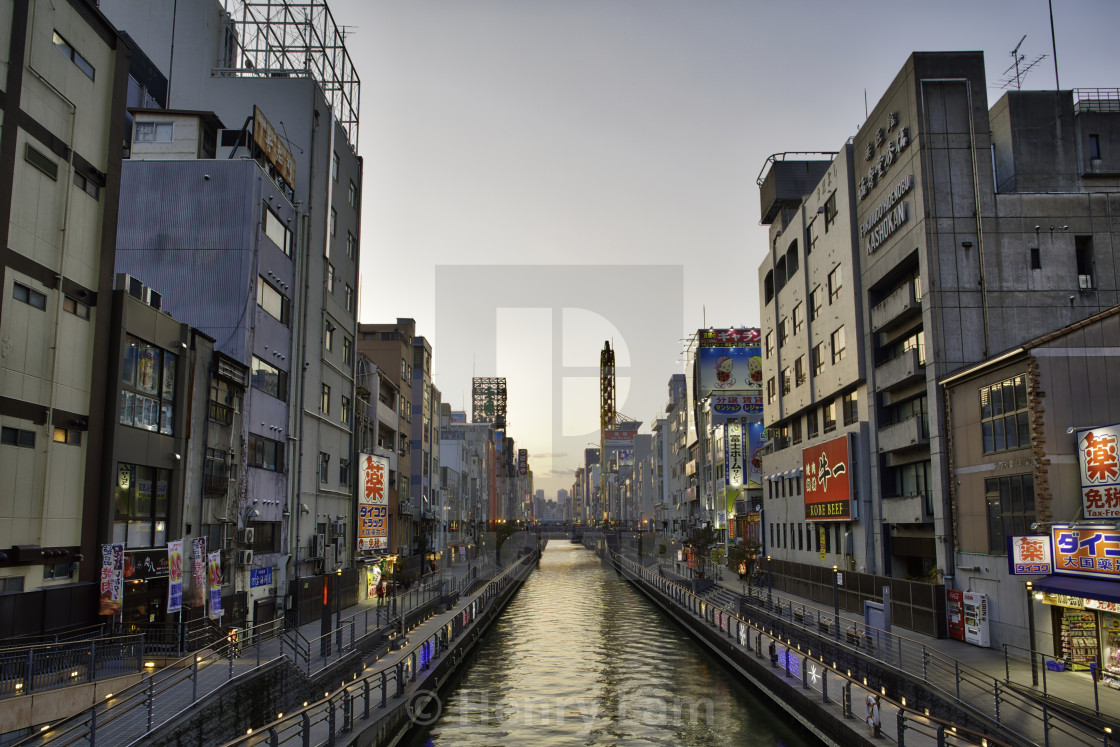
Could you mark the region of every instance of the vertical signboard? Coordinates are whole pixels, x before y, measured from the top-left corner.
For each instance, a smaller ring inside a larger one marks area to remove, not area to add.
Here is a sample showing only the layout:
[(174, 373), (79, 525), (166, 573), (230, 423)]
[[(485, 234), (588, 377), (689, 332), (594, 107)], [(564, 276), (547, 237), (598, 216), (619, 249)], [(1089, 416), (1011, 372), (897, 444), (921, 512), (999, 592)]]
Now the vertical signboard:
[(389, 469), (389, 459), (372, 454), (362, 453), (360, 457), (361, 480), (359, 493), (357, 545), (357, 550), (388, 550), (388, 498), (387, 485)]
[(117, 544), (107, 544), (101, 546), (102, 552), (102, 564), (100, 578), (100, 598), (99, 615), (114, 615), (121, 612), (123, 589), (124, 561), (124, 546)]
[(223, 612), (221, 602), (221, 589), (222, 581), (220, 552), (212, 552), (207, 556), (208, 562), (209, 594), (209, 615), (210, 619), (220, 619)]
[(518, 472), (521, 476), (527, 474), (528, 453), (526, 449), (518, 449)]
[(1120, 424), (1078, 431), (1077, 442), (1084, 515), (1086, 520), (1120, 518), (1120, 454), (1117, 449), (1120, 438)]
[(805, 519), (813, 521), (853, 520), (851, 493), (849, 436), (845, 435), (832, 440), (803, 450), (803, 467), (805, 511)]
[(168, 557), (169, 565), (168, 588), (168, 599), (167, 612), (179, 612), (182, 608), (183, 564), (183, 540), (168, 541)]
[(191, 574), (192, 578), (191, 589), (191, 603), (197, 607), (204, 608), (206, 602), (208, 586), (207, 581), (207, 561), (206, 542), (205, 538), (197, 538), (192, 540), (192, 559)]

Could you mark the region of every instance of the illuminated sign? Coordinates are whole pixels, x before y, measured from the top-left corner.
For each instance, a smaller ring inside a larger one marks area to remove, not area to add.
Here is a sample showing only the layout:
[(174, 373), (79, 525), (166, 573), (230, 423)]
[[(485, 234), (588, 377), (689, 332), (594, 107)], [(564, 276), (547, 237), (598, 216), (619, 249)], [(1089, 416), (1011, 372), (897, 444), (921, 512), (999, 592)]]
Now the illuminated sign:
[(527, 474), (528, 453), (526, 449), (518, 449), (518, 470), (519, 474), (523, 475)]
[(845, 435), (816, 446), (804, 449), (803, 456), (805, 519), (814, 521), (849, 520), (853, 518), (851, 495), (849, 435)]
[(700, 398), (712, 395), (744, 394), (761, 396), (762, 382), (762, 369), (761, 350), (759, 346), (760, 332), (757, 328), (742, 329), (711, 329), (698, 331), (699, 346), (697, 361)]
[(361, 453), (359, 462), (361, 479), (359, 487), (357, 550), (381, 550), (388, 549), (388, 489), (389, 459), (366, 453)]
[(1009, 570), (1012, 575), (1029, 575), (1050, 574), (1054, 572), (1053, 556), (1050, 536), (1012, 536), (1007, 538)]
[(1117, 450), (1120, 439), (1120, 424), (1103, 427), (1081, 430), (1077, 435), (1078, 455), (1084, 515), (1087, 520), (1120, 518), (1120, 455)]
[(1120, 580), (1120, 527), (1115, 525), (1077, 526), (1055, 524), (1051, 526), (1054, 567), (1054, 573)]

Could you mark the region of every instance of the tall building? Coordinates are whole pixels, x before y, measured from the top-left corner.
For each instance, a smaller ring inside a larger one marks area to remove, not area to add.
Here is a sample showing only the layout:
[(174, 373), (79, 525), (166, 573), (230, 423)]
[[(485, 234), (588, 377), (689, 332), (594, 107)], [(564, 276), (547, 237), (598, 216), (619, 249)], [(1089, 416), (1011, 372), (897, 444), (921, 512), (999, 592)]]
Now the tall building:
[[(105, 402), (111, 347), (111, 303), (122, 141), (129, 68), (129, 48), (92, 1), (33, 3), (20, 0), (7, 5), (2, 39), (5, 74), (3, 104), (4, 126), (0, 142), (0, 228), (4, 235), (0, 274), (0, 471), (7, 483), (0, 504), (0, 587), (4, 625), (19, 625), (19, 632), (49, 632), (94, 621), (100, 562), (103, 476), (112, 469), (102, 436), (118, 417)], [(17, 632), (4, 626), (0, 635)]]
[[(776, 336), (774, 346), (764, 344), (765, 420), (775, 437), (762, 466), (771, 483), (766, 492), (766, 530), (790, 575), (809, 575), (813, 566), (836, 564), (857, 571), (935, 584), (957, 585), (960, 546), (953, 512), (955, 489), (941, 380), (956, 371), (1005, 352), (1043, 332), (1074, 324), (1115, 305), (1120, 297), (1120, 255), (1114, 249), (1120, 236), (1108, 216), (1117, 211), (1120, 183), (1109, 155), (1119, 113), (1098, 91), (1008, 91), (990, 110), (981, 53), (913, 53), (852, 141), (829, 161), (772, 163), (761, 183), (763, 221), (770, 225), (771, 251), (758, 271), (764, 334)], [(1032, 435), (1000, 422), (1001, 441), (986, 454), (991, 465)], [(822, 484), (822, 471), (844, 461), (847, 478)], [(1022, 470), (1037, 479), (1035, 466)]]
[[(227, 555), (244, 548), (246, 535), (237, 533), (255, 523), (280, 537), (276, 551), (254, 558), (254, 567), (275, 570), (275, 595), (287, 598), (301, 621), (320, 616), (325, 581), (304, 581), (352, 567), (355, 541), (353, 435), (357, 277), (362, 164), (356, 153), (359, 82), (327, 5), (316, 0), (297, 5), (302, 14), (317, 23), (289, 23), (293, 5), (246, 1), (233, 16), (217, 2), (154, 4), (132, 0), (105, 0), (102, 9), (140, 45), (168, 82), (166, 112), (134, 110), (133, 149), (121, 212), (123, 243), (116, 268), (159, 290), (176, 317), (215, 337), (216, 347), (252, 369), (252, 390), (247, 400), (246, 514), (226, 518), (216, 536)], [(192, 141), (188, 112), (214, 112), (214, 118), (199, 120), (196, 151), (178, 147)], [(135, 146), (145, 144), (143, 158)]]

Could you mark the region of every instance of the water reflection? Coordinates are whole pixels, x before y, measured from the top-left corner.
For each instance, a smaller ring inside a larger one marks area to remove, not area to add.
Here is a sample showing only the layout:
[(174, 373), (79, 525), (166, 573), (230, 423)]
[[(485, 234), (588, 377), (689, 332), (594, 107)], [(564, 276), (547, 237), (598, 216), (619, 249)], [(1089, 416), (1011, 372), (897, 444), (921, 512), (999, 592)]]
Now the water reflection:
[(813, 743), (788, 725), (788, 717), (757, 697), (639, 593), (603, 566), (595, 555), (581, 547), (554, 540), (543, 555), (539, 572), (533, 573), (493, 627), (455, 689), (444, 695), (441, 715), (425, 734), (415, 735), (412, 745), (584, 745), (641, 743), (675, 745), (747, 744), (800, 746)]

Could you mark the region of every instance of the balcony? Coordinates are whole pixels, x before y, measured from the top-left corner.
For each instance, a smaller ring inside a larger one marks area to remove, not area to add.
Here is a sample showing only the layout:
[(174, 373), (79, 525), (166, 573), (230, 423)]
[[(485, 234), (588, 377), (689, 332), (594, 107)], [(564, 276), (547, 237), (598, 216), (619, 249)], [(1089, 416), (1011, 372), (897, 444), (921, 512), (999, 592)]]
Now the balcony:
[(878, 433), (879, 452), (888, 453), (908, 449), (917, 446), (928, 446), (929, 440), (927, 419), (922, 416), (914, 416), (900, 422), (880, 427)]
[(875, 371), (876, 389), (881, 392), (889, 390), (905, 385), (914, 383), (925, 378), (925, 367), (921, 360), (918, 348), (912, 348), (876, 366)]
[(229, 406), (218, 403), (210, 400), (209, 407), (209, 420), (227, 426), (231, 425), (233, 420), (233, 408)]
[(933, 517), (932, 502), (932, 493), (917, 493), (900, 496), (883, 496), (882, 505), (883, 522), (887, 524), (894, 524), (911, 525), (931, 521)]
[(873, 332), (885, 332), (913, 320), (922, 313), (921, 299), (916, 295), (916, 281), (911, 281), (899, 287), (871, 309), (871, 320)]

